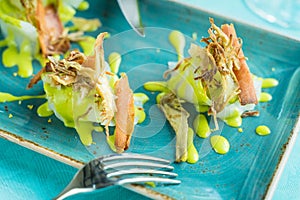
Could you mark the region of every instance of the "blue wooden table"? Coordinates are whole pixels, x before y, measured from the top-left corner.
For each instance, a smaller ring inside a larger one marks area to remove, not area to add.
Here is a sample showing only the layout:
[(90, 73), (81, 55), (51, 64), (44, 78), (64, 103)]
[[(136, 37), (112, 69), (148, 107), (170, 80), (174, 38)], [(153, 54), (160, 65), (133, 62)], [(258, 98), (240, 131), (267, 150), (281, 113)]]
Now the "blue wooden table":
[[(52, 195), (58, 193), (68, 182), (78, 170), (74, 168), (32, 151), (0, 138), (0, 199), (14, 200), (29, 199), (50, 199)], [(277, 32), (281, 34), (300, 39), (300, 29), (286, 29), (276, 26), (265, 21), (256, 15), (248, 9), (242, 0), (223, 1), (217, 0), (204, 1), (196, 0), (181, 0), (182, 2), (196, 6), (209, 11), (258, 26), (263, 26), (268, 29)], [(285, 168), (284, 169), (273, 197), (274, 200), (287, 199), (300, 199), (300, 158), (298, 154), (300, 147), (300, 139), (298, 136)], [(138, 194), (120, 187), (114, 187), (100, 191), (94, 192), (88, 195), (72, 197), (71, 199), (148, 199)]]

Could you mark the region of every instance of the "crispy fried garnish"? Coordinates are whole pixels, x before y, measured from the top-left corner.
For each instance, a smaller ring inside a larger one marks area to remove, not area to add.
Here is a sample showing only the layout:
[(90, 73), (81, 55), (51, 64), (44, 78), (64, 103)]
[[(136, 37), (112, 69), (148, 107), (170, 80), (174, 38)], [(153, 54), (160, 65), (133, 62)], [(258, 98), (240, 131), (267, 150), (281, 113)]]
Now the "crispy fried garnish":
[[(210, 18), (211, 26), (208, 32), (210, 36), (201, 40), (207, 44), (205, 50), (192, 44), (190, 51), (191, 56), (194, 57), (201, 54), (202, 55), (201, 59), (203, 64), (195, 69), (195, 79), (201, 79), (208, 91), (209, 96), (212, 101), (211, 111), (214, 115), (224, 109), (230, 99), (238, 93), (238, 84), (235, 76), (232, 69), (239, 67), (239, 60), (236, 52), (232, 44), (231, 38), (226, 35), (220, 28), (215, 25), (213, 19)], [(207, 51), (204, 54), (203, 51)]]
[(254, 117), (252, 116), (256, 117), (260, 115), (260, 112), (256, 110), (252, 111), (247, 111), (245, 112), (240, 116), (244, 118), (245, 117), (250, 117), (248, 116)]
[(37, 27), (40, 46), (43, 54), (45, 56), (56, 54), (60, 54), (66, 52), (70, 47), (70, 43), (69, 39), (65, 36), (66, 37), (61, 37), (65, 34), (64, 33), (63, 25), (59, 17), (55, 6), (52, 4), (45, 6), (43, 5), (42, 0), (37, 0), (36, 13), (36, 25)]
[(27, 87), (28, 88), (32, 88), (34, 84), (41, 80), (41, 77), (43, 73), (48, 72), (52, 72), (52, 73), (48, 75), (53, 79), (54, 83), (65, 85), (69, 85), (75, 82), (76, 81), (77, 71), (81, 69), (81, 65), (86, 59), (85, 55), (76, 50), (70, 52), (70, 55), (66, 58), (61, 60), (57, 60), (53, 57), (49, 56), (48, 58), (49, 60), (46, 64), (30, 81)]
[(46, 68), (43, 67), (37, 74), (32, 77), (34, 78), (31, 78), (31, 79), (28, 85), (27, 84), (27, 89), (29, 89), (33, 87), (37, 82), (41, 80), (41, 77), (44, 72), (46, 72)]

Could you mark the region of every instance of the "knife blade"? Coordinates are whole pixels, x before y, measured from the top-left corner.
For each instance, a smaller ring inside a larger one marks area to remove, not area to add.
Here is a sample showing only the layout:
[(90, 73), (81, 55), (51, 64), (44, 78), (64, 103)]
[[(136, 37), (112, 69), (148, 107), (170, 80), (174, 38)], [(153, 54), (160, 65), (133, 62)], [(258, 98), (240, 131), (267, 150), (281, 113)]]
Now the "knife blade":
[(144, 28), (142, 24), (139, 10), (138, 1), (136, 0), (117, 0), (117, 1), (122, 12), (127, 21), (134, 31), (138, 33), (140, 36), (145, 37)]

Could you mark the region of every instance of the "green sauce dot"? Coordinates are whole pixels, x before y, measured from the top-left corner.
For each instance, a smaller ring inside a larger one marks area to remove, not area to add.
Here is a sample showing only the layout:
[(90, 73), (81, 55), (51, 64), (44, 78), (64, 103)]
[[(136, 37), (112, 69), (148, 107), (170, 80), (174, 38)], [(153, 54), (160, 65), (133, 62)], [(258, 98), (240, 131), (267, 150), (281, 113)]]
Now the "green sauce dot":
[(265, 78), (264, 80), (263, 78), (262, 84), (262, 88), (269, 88), (277, 86), (279, 84), (278, 80), (277, 80), (273, 78)]
[(159, 104), (160, 104), (161, 98), (165, 95), (167, 94), (164, 92), (162, 92), (160, 93), (156, 96), (156, 103)]
[(258, 127), (257, 125), (256, 132), (257, 134), (262, 136), (267, 135), (269, 135), (271, 132), (271, 130), (269, 129), (270, 128), (264, 125), (259, 125)]
[(144, 88), (149, 91), (157, 92), (157, 91), (161, 92), (165, 92), (168, 91), (167, 84), (166, 82), (162, 81), (151, 81), (144, 83)]
[(206, 138), (210, 135), (211, 131), (207, 120), (205, 116), (206, 115), (200, 114), (195, 118), (195, 119), (193, 123), (194, 129), (195, 130), (197, 135), (202, 138)]
[(210, 140), (211, 145), (215, 152), (221, 154), (225, 154), (229, 151), (230, 147), (230, 145), (228, 141), (225, 137), (219, 135), (215, 135), (211, 137)]
[(224, 122), (229, 126), (234, 127), (238, 127), (242, 125), (242, 119), (238, 110), (237, 109), (233, 111), (229, 116), (224, 119)]
[(52, 115), (53, 113), (53, 112), (49, 107), (49, 106), (48, 102), (45, 102), (45, 103), (39, 106), (37, 110), (37, 114), (41, 117), (48, 117)]
[(199, 159), (199, 155), (198, 152), (193, 143), (194, 133), (193, 129), (189, 128), (188, 131), (188, 153), (187, 162), (191, 164), (192, 164), (196, 163)]
[(89, 7), (89, 3), (86, 1), (82, 1), (79, 5), (77, 9), (80, 11), (83, 11), (88, 9)]
[(134, 107), (135, 111), (135, 117), (136, 117), (138, 121), (136, 122), (139, 124), (143, 122), (144, 122), (145, 118), (146, 118), (146, 114), (143, 108), (141, 107), (135, 107), (137, 106)]
[(272, 95), (266, 92), (262, 92), (260, 95), (259, 103), (260, 102), (267, 102), (272, 100)]

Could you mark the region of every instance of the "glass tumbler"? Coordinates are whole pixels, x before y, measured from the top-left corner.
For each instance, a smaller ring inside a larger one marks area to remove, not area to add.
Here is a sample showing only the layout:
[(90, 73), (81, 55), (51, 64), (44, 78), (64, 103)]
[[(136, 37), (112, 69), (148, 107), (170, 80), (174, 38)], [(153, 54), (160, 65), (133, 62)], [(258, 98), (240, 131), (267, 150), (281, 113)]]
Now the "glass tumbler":
[(256, 14), (265, 20), (269, 22), (280, 26), (284, 28), (293, 29), (300, 29), (300, 0), (244, 0), (248, 8)]

